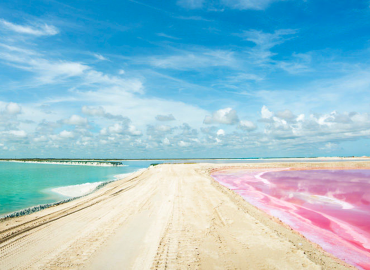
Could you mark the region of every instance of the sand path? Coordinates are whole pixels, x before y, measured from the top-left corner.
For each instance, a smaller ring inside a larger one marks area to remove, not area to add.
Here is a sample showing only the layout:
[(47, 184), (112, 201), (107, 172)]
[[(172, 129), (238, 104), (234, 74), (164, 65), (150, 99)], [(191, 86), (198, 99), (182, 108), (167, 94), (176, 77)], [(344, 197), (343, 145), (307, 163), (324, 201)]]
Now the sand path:
[[(209, 177), (209, 170), (223, 166), (212, 164), (181, 164), (177, 165), (159, 165), (110, 184), (89, 196), (26, 216), (0, 221), (0, 269), (167, 269), (337, 269), (348, 269), (342, 263), (314, 246), (302, 237), (247, 203), (239, 196), (219, 184)], [(274, 167), (287, 165), (273, 164)]]

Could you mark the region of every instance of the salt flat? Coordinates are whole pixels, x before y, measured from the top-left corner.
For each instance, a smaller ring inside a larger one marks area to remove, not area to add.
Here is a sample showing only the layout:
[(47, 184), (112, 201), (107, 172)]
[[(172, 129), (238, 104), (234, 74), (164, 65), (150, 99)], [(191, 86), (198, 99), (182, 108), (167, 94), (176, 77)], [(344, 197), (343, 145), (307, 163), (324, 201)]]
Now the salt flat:
[(277, 220), (262, 212), (246, 202), (238, 195), (214, 181), (209, 175), (211, 171), (227, 167), (264, 168), (281, 167), (304, 168), (327, 168), (344, 167), (353, 168), (370, 167), (370, 162), (350, 162), (330, 163), (280, 163), (248, 164), (165, 164), (152, 167), (110, 184), (88, 196), (26, 216), (0, 221), (0, 269), (18, 269), (22, 268), (39, 269), (170, 269), (346, 269), (351, 268), (307, 240)]

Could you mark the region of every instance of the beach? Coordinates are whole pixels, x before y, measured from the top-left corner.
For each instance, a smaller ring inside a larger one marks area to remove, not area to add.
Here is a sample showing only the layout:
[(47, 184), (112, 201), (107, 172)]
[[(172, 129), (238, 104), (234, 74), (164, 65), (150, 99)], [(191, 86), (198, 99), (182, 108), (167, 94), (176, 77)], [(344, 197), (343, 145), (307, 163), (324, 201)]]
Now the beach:
[(125, 178), (108, 184), (95, 192), (84, 197), (25, 216), (0, 220), (0, 269), (167, 269), (353, 269), (355, 268), (331, 255), (276, 218), (270, 216), (249, 203), (236, 193), (214, 180), (210, 174), (220, 170), (241, 168), (246, 169), (279, 168), (306, 169), (370, 169), (370, 161), (349, 161), (347, 162), (322, 162), (308, 163), (288, 162), (236, 164), (161, 164), (132, 174)]

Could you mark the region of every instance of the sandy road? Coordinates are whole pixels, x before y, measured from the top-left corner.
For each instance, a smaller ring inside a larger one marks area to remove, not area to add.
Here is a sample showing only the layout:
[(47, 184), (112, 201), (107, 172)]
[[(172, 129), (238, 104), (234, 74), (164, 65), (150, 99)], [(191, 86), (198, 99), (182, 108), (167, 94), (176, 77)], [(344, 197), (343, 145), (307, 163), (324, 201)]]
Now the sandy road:
[(221, 186), (209, 177), (209, 170), (222, 165), (178, 164), (180, 165), (158, 165), (119, 181), (109, 184), (93, 194), (77, 200), (41, 211), (28, 216), (10, 219), (0, 222), (0, 269), (167, 269), (335, 269), (348, 269), (342, 263), (322, 251), (297, 234), (247, 203), (240, 197), (226, 188)]

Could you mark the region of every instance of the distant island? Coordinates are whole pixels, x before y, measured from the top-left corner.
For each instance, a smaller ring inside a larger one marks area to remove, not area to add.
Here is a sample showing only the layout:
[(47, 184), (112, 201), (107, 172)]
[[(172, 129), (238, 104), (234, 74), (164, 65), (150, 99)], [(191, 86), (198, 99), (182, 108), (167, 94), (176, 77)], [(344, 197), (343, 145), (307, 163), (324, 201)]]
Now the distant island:
[(71, 160), (43, 159), (2, 159), (1, 161), (13, 162), (30, 163), (50, 164), (63, 165), (69, 165), (90, 166), (101, 166), (105, 167), (120, 166), (128, 166), (121, 163), (123, 162), (113, 161), (105, 161), (85, 160)]

